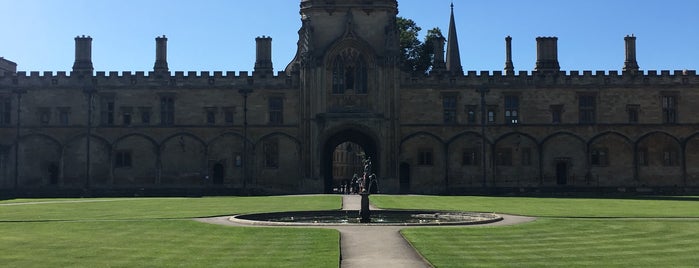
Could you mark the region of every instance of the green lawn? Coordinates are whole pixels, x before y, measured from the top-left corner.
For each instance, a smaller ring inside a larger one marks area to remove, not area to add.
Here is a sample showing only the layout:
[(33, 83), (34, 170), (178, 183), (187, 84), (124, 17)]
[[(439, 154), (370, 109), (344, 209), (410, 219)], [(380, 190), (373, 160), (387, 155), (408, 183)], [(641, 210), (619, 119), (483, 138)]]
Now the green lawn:
[(537, 221), (519, 225), (501, 227), (411, 228), (402, 230), (403, 235), (436, 267), (699, 267), (699, 197), (666, 198), (643, 198), (629, 199), (487, 197), (392, 196), (372, 196), (372, 201), (380, 207), (433, 209), (494, 212), (536, 216), (540, 217)]
[[(188, 218), (263, 211), (338, 209), (341, 205), (340, 196), (300, 197), (236, 197), (214, 198), (136, 198), (33, 200), (8, 200), (0, 202), (0, 264), (4, 267), (217, 267), (337, 267), (339, 259), (339, 234), (336, 230), (292, 228), (256, 228), (220, 226), (192, 221)], [(6, 204), (27, 202), (32, 204), (10, 205)]]

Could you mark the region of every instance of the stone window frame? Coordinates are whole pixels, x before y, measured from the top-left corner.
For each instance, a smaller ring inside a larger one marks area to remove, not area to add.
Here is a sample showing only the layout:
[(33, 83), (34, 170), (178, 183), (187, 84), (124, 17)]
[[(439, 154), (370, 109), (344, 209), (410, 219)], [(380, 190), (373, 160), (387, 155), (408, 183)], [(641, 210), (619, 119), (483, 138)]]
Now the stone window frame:
[(38, 107), (37, 110), (38, 110), (39, 124), (42, 125), (49, 125), (51, 122), (51, 108), (49, 107)]
[(114, 167), (117, 168), (132, 168), (133, 166), (132, 150), (119, 150), (115, 151), (114, 160)]
[(478, 148), (474, 147), (468, 147), (470, 148), (466, 148), (462, 149), (462, 160), (461, 165), (464, 166), (477, 166), (481, 165), (480, 160), (480, 151)]
[[(521, 94), (517, 93), (505, 92), (503, 98), (504, 116), (505, 124), (512, 125), (520, 124), (521, 120), (520, 106), (521, 102)], [(512, 99), (516, 100), (516, 103), (512, 104)]]
[(551, 123), (554, 124), (561, 124), (563, 120), (564, 106), (565, 105), (560, 104), (556, 104), (558, 105), (550, 105), (549, 109), (551, 113)]
[(637, 124), (639, 123), (640, 115), (640, 105), (638, 104), (627, 104), (626, 109), (628, 117), (628, 123), (631, 124)]
[(237, 106), (229, 106), (225, 107), (222, 107), (222, 109), (224, 117), (224, 123), (227, 125), (233, 125), (235, 121), (236, 107)]
[(597, 124), (597, 118), (598, 98), (598, 94), (594, 92), (578, 92), (577, 96), (578, 102), (578, 112), (579, 124)]
[(139, 107), (138, 107), (141, 123), (141, 124), (146, 125), (150, 125), (152, 121), (152, 107), (150, 106), (141, 106)]
[(649, 166), (648, 152), (648, 148), (646, 147), (639, 147), (637, 151), (637, 162), (638, 166)]
[(592, 166), (601, 167), (605, 167), (610, 166), (610, 160), (609, 149), (606, 147), (595, 147), (590, 150), (590, 165)]
[(443, 124), (458, 124), (458, 106), (459, 96), (457, 92), (444, 92), (439, 96), (442, 101), (443, 117)]
[(669, 147), (665, 147), (662, 151), (661, 160), (662, 165), (666, 167), (675, 167), (680, 165), (680, 159), (679, 150), (676, 148), (668, 146)]
[[(659, 98), (661, 113), (661, 119), (663, 124), (675, 124), (679, 123), (679, 118), (678, 116), (679, 112), (679, 108), (680, 96), (679, 92), (673, 91), (662, 91)], [(672, 100), (672, 103), (668, 103), (667, 100)]]
[(58, 124), (66, 126), (71, 124), (70, 123), (71, 107), (57, 107), (58, 120)]
[(496, 105), (487, 105), (486, 112), (486, 124), (497, 124), (497, 114), (498, 106)]
[(105, 126), (111, 126), (115, 125), (116, 105), (116, 98), (114, 93), (99, 93), (100, 115), (100, 125)]
[(465, 105), (464, 108), (467, 118), (467, 123), (470, 124), (477, 124), (478, 105)]
[(216, 119), (218, 111), (218, 108), (213, 106), (206, 106), (208, 107), (204, 107), (204, 112), (205, 124), (210, 125), (216, 125), (217, 121)]
[(167, 126), (175, 126), (175, 121), (176, 93), (163, 92), (165, 93), (159, 93), (158, 96), (160, 107), (160, 125)]
[(417, 151), (417, 165), (422, 166), (433, 166), (434, 164), (434, 152), (433, 148), (419, 148)]
[(132, 111), (134, 110), (132, 106), (121, 106), (120, 109), (122, 120), (122, 124), (125, 126), (129, 126), (133, 124), (133, 116), (134, 112)]
[[(268, 96), (267, 100), (268, 104), (268, 125), (282, 125), (284, 122), (283, 117), (284, 119), (284, 107), (285, 97), (282, 93), (278, 95), (272, 95)], [(275, 105), (277, 100), (279, 105)]]

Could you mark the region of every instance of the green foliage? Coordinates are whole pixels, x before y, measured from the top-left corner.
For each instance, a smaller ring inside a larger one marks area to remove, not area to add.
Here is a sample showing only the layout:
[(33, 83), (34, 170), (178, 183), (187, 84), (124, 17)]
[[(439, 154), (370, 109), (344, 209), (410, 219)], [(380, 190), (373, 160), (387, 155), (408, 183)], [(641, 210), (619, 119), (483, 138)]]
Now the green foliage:
[(439, 28), (434, 28), (428, 31), (423, 43), (419, 39), (419, 33), (422, 29), (413, 20), (401, 17), (397, 17), (397, 25), (399, 30), (400, 46), (402, 52), (401, 69), (406, 72), (414, 74), (425, 74), (431, 69), (433, 62), (434, 54), (433, 39), (443, 36)]

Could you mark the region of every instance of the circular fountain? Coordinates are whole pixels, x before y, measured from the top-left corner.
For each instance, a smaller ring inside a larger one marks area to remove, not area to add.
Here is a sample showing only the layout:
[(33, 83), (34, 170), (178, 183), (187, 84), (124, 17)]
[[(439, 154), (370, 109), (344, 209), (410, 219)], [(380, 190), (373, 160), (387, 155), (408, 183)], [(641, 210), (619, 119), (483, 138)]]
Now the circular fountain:
[(483, 224), (495, 222), (502, 220), (501, 216), (491, 213), (444, 211), (400, 210), (370, 210), (369, 195), (377, 184), (375, 173), (371, 173), (371, 160), (367, 157), (364, 161), (364, 174), (359, 180), (359, 185), (361, 200), (361, 207), (359, 211), (353, 210), (312, 211), (265, 213), (230, 216), (231, 221), (242, 224), (257, 225), (345, 225), (352, 224), (375, 225), (466, 225)]

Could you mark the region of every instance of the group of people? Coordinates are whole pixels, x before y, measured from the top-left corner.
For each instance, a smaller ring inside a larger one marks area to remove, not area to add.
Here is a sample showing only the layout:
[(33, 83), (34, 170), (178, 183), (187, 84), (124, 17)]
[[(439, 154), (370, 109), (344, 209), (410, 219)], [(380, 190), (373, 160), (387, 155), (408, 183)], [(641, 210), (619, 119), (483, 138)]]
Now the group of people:
[[(363, 176), (359, 176), (355, 173), (351, 180), (344, 180), (340, 186), (339, 192), (343, 194), (351, 194), (366, 193), (372, 190), (370, 187), (372, 186), (372, 182), (375, 188), (377, 184), (375, 174), (371, 172), (372, 164), (370, 158), (366, 158), (364, 161), (364, 171)], [(374, 188), (373, 191), (378, 191)]]

